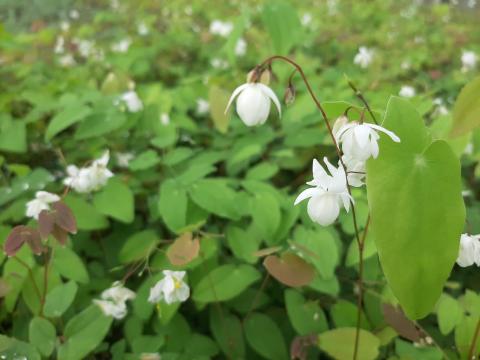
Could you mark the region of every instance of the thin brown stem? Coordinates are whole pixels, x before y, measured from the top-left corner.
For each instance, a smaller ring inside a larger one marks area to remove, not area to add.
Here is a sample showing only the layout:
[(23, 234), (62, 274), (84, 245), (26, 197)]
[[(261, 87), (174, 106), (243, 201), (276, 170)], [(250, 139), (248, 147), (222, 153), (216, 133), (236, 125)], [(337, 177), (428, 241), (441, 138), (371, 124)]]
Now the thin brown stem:
[[(347, 168), (342, 158), (342, 154), (325, 111), (320, 102), (317, 98), (301, 66), (294, 61), (287, 57), (279, 55), (275, 55), (266, 59), (258, 66), (260, 69), (266, 66), (270, 66), (273, 60), (281, 60), (286, 62), (293, 66), (297, 70), (306, 86), (309, 93), (316, 106), (322, 115), (323, 119), (336, 150), (341, 165), (344, 171), (346, 183), (349, 195), (351, 196), (351, 188), (348, 179)], [(360, 239), (355, 209), (353, 200), (350, 201), (352, 212), (352, 216), (354, 225), (356, 240), (360, 250), (363, 255), (363, 246)], [(357, 329), (355, 341), (354, 360), (358, 359), (357, 358), (359, 342), (359, 334), (360, 320), (357, 323)], [(359, 283), (361, 284), (363, 280), (363, 259), (359, 264)], [(362, 292), (360, 289), (359, 294), (359, 303), (362, 304)], [(362, 97), (363, 100), (366, 104), (366, 100)], [(369, 109), (368, 103), (366, 106)]]
[(49, 269), (52, 259), (54, 255), (54, 250), (53, 246), (49, 257), (47, 252), (45, 258), (44, 269), (43, 290), (43, 294), (40, 301), (40, 316), (43, 316), (44, 309), (46, 298), (48, 291), (48, 279)]
[(479, 320), (477, 322), (476, 328), (470, 346), (467, 359), (476, 359), (478, 354), (476, 351), (478, 338), (480, 334), (480, 317)]
[(27, 269), (30, 279), (32, 282), (35, 292), (37, 295), (39, 300), (41, 300), (41, 294), (33, 273), (32, 269), (31, 268), (26, 262), (16, 256), (12, 258), (14, 259)]
[(266, 274), (259, 289), (257, 291), (248, 310), (246, 315), (245, 316), (244, 321), (247, 319), (253, 310), (259, 297), (261, 292), (263, 291), (267, 284), (270, 276), (269, 277), (269, 273), (266, 273)]
[(368, 103), (361, 92), (349, 79), (348, 82), (348, 83), (350, 87), (354, 92), (357, 97), (365, 106), (367, 110), (371, 116), (376, 125), (378, 123), (375, 116)]

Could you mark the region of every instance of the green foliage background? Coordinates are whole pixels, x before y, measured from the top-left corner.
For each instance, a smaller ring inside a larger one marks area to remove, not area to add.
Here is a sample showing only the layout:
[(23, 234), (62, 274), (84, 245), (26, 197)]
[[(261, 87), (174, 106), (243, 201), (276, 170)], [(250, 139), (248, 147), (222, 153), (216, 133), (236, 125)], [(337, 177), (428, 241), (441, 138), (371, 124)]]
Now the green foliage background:
[[(235, 114), (223, 114), (229, 96), (254, 66), (273, 54), (289, 55), (301, 64), (332, 121), (351, 103), (360, 106), (343, 75), (347, 75), (361, 90), (381, 119), (391, 95), (396, 95), (404, 84), (415, 87), (417, 95), (398, 109), (412, 114), (401, 138), (418, 139), (423, 131), (449, 148), (437, 150), (454, 164), (430, 168), (421, 178), (428, 186), (451, 171), (461, 158), (468, 223), (464, 231), (480, 232), (480, 209), (478, 200), (479, 118), (479, 80), (475, 81), (452, 111), (459, 92), (479, 71), (461, 72), (461, 49), (480, 51), (479, 8), (405, 1), (200, 1), (138, 1), (114, 3), (91, 1), (5, 1), (0, 4), (0, 244), (15, 224), (26, 223), (25, 204), (41, 189), (61, 194), (67, 164), (82, 165), (110, 149), (110, 168), (116, 174), (101, 191), (85, 196), (70, 191), (65, 200), (75, 213), (80, 231), (72, 236), (67, 247), (57, 246), (48, 282), (48, 294), (44, 318), (38, 316), (39, 305), (29, 273), (18, 262), (1, 254), (0, 303), (0, 352), (12, 357), (73, 359), (94, 358), (147, 359), (146, 354), (159, 352), (163, 359), (289, 359), (290, 346), (298, 336), (319, 335), (308, 349), (308, 358), (351, 358), (356, 321), (356, 286), (358, 258), (351, 216), (344, 213), (335, 225), (324, 229), (312, 223), (303, 206), (293, 208), (293, 200), (309, 177), (312, 158), (335, 157), (335, 150), (319, 115), (299, 78), (294, 78), (298, 93), (292, 106), (284, 107), (281, 119), (273, 112), (265, 126), (247, 129)], [(427, 295), (411, 292), (411, 286), (388, 287), (377, 253), (389, 248), (388, 223), (366, 236), (365, 289), (360, 350), (361, 358), (419, 359), (466, 358), (480, 312), (478, 268), (454, 269), (444, 287), (449, 268), (430, 268), (435, 287), (417, 287)], [(308, 287), (288, 288), (269, 276), (255, 252), (270, 247), (296, 252), (315, 268), (315, 278)], [(162, 277), (161, 269), (186, 269), (193, 296), (180, 306), (151, 305), (147, 301), (149, 288)], [(119, 279), (134, 270), (125, 285), (138, 293), (123, 321), (108, 319), (90, 301)], [(412, 343), (383, 317), (382, 304), (398, 301), (408, 303), (406, 311), (435, 342)], [(173, 239), (188, 231), (200, 239), (200, 255), (186, 266), (174, 267), (165, 254)], [(424, 244), (399, 254), (413, 272), (420, 262), (445, 258), (450, 267), (455, 246), (431, 239), (431, 254)], [(396, 162), (390, 185), (367, 183), (373, 213), (403, 213), (393, 202), (376, 206), (390, 188), (404, 185)], [(436, 207), (461, 219), (462, 210), (457, 198), (440, 203), (422, 193), (412, 193), (402, 199), (417, 206)], [(113, 103), (133, 83), (144, 105), (143, 111), (131, 113)], [(92, 40), (104, 53), (104, 60), (79, 57), (73, 38)], [(77, 64), (63, 68), (52, 48), (61, 33)], [(24, 247), (18, 256), (33, 269), (33, 276), (43, 287), (43, 262)], [(272, 88), (281, 97), (292, 68), (275, 63)], [(352, 63), (360, 45), (374, 49), (374, 61), (365, 70)], [(209, 24), (215, 19), (234, 23), (233, 32), (226, 38), (209, 34)], [(363, 228), (368, 216), (367, 193), (354, 191), (359, 222)], [(369, 172), (382, 175), (397, 154), (385, 147), (386, 156), (369, 165)], [(111, 45), (129, 36), (133, 43), (125, 54), (111, 51)], [(246, 56), (235, 56), (235, 45), (241, 36), (248, 42)], [(116, 155), (127, 152), (135, 154), (127, 168), (119, 166)], [(431, 194), (460, 190), (454, 179), (444, 187), (432, 188)], [(211, 111), (201, 115), (197, 110), (197, 99), (208, 99)], [(442, 115), (433, 99), (440, 97), (451, 112)], [(438, 234), (461, 231), (439, 221)], [(384, 269), (389, 281), (400, 273), (398, 267)], [(140, 22), (146, 25), (150, 34), (141, 37), (136, 31)], [(225, 69), (211, 66), (215, 58), (226, 62)], [(71, 27), (64, 33), (59, 24), (68, 18)], [(413, 157), (417, 150), (402, 143), (403, 149)], [(78, 9), (80, 19), (69, 19), (71, 9)], [(421, 280), (408, 275), (407, 285)], [(387, 118), (393, 131), (399, 123)], [(311, 23), (304, 25), (305, 14), (311, 15)], [(427, 231), (419, 225), (415, 230), (422, 235)], [(410, 178), (412, 190), (419, 183)], [(161, 123), (166, 113), (171, 122)], [(416, 259), (419, 252), (428, 260)]]

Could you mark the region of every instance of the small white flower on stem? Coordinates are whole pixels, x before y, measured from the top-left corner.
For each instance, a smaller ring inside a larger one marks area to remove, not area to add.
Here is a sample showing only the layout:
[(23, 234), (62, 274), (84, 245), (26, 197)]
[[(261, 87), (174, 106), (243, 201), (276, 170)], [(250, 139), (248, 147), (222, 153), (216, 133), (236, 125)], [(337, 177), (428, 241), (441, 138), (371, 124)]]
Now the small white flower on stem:
[(142, 110), (143, 108), (143, 104), (137, 93), (133, 90), (129, 90), (121, 95), (120, 99), (126, 104), (128, 111), (134, 113)]
[(60, 37), (57, 37), (54, 48), (54, 53), (56, 54), (60, 54), (64, 53), (65, 48), (64, 50), (65, 41), (63, 36), (58, 36)]
[(399, 95), (406, 98), (411, 98), (415, 96), (416, 94), (415, 88), (411, 87), (413, 86), (404, 85), (406, 86), (402, 86), (399, 92)]
[(160, 119), (160, 123), (164, 126), (166, 126), (170, 124), (170, 117), (168, 113), (161, 113), (159, 119)]
[(164, 278), (156, 283), (150, 290), (148, 301), (152, 303), (156, 303), (163, 301), (168, 304), (171, 304), (177, 302), (183, 302), (187, 300), (190, 295), (190, 290), (188, 286), (183, 279), (186, 273), (185, 271), (177, 271), (163, 270)]
[(197, 107), (196, 110), (197, 114), (202, 115), (203, 115), (209, 112), (210, 109), (210, 105), (208, 101), (202, 98), (200, 98), (196, 100)]
[(91, 185), (93, 190), (97, 190), (104, 186), (107, 182), (109, 178), (113, 177), (113, 174), (107, 167), (110, 157), (108, 149), (99, 159), (94, 160), (90, 168), (90, 174)]
[(480, 235), (476, 235), (462, 234), (460, 240), (460, 244), (458, 257), (456, 261), (459, 266), (463, 267), (467, 267), (475, 264), (480, 267)]
[(100, 307), (101, 311), (107, 316), (110, 316), (116, 319), (123, 319), (127, 314), (127, 308), (125, 303), (116, 303), (111, 301), (94, 299), (93, 303)]
[(377, 158), (379, 151), (378, 142), (379, 136), (378, 132), (382, 132), (388, 135), (394, 142), (400, 142), (400, 138), (392, 132), (378, 125), (369, 123), (359, 123), (354, 121), (345, 124), (335, 133), (334, 133), (337, 143), (342, 145), (343, 152), (347, 157), (365, 161), (370, 157)]
[(235, 55), (239, 56), (240, 57), (245, 55), (247, 50), (247, 43), (244, 38), (239, 38), (237, 42), (236, 43), (234, 50)]
[(466, 50), (462, 51), (461, 59), (462, 65), (462, 72), (466, 72), (475, 69), (478, 58), (477, 54), (475, 52), (471, 51), (464, 51)]
[(95, 299), (92, 302), (99, 306), (102, 311), (106, 316), (110, 316), (116, 319), (123, 319), (127, 314), (127, 310), (126, 301), (132, 300), (137, 296), (134, 292), (129, 289), (124, 287), (120, 282), (113, 283), (111, 288), (104, 290), (101, 295), (101, 300)]
[(79, 169), (76, 165), (69, 165), (66, 170), (68, 176), (64, 180), (64, 184), (80, 193), (89, 193), (98, 190), (106, 184), (109, 178), (113, 176), (113, 173), (106, 167), (109, 160), (109, 152), (108, 150), (98, 159), (93, 161), (91, 166)]
[(112, 51), (119, 53), (126, 53), (128, 50), (131, 44), (131, 40), (129, 38), (125, 38), (115, 43), (111, 46)]
[(307, 27), (309, 26), (311, 22), (313, 17), (312, 17), (311, 13), (304, 13), (301, 18), (301, 22), (302, 26)]
[(270, 111), (271, 101), (273, 101), (278, 111), (280, 117), (281, 115), (281, 108), (279, 100), (273, 91), (267, 86), (261, 83), (255, 82), (248, 82), (236, 88), (232, 94), (227, 105), (225, 112), (227, 112), (236, 97), (236, 109), (239, 116), (246, 126), (254, 126), (263, 124), (267, 119)]
[(137, 25), (137, 33), (141, 36), (145, 36), (149, 34), (149, 30), (147, 26), (144, 22), (142, 22)]
[(362, 68), (367, 68), (370, 64), (372, 62), (374, 53), (373, 50), (363, 46), (361, 46), (358, 51), (354, 58), (354, 64), (358, 65)]
[(70, 54), (66, 54), (61, 56), (60, 56), (58, 60), (59, 64), (63, 67), (70, 67), (76, 64), (74, 57)]
[(117, 165), (120, 167), (124, 168), (128, 168), (129, 164), (130, 161), (134, 158), (134, 154), (132, 153), (127, 152), (125, 153), (117, 153), (116, 155)]
[(295, 201), (294, 206), (306, 199), (309, 199), (307, 209), (310, 218), (315, 222), (323, 226), (331, 225), (336, 220), (339, 215), (340, 209), (342, 205), (348, 213), (351, 201), (353, 204), (353, 199), (348, 192), (345, 173), (341, 166), (337, 168), (330, 163), (325, 156), (324, 162), (330, 172), (330, 176), (315, 158), (313, 161), (313, 180), (306, 184), (314, 187), (302, 191)]
[(233, 24), (230, 22), (225, 22), (218, 20), (214, 20), (210, 25), (209, 32), (214, 35), (218, 35), (223, 37), (227, 37), (233, 30)]
[(50, 203), (56, 202), (60, 200), (60, 196), (44, 191), (37, 191), (35, 195), (35, 199), (29, 201), (26, 205), (26, 216), (31, 218), (38, 219), (39, 214), (43, 210), (50, 210)]

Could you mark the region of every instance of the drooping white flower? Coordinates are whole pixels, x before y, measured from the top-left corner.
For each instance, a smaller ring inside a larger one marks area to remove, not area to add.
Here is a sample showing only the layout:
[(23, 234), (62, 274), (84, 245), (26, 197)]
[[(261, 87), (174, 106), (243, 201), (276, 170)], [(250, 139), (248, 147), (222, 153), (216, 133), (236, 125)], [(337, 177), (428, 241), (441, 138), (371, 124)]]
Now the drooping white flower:
[(353, 200), (348, 191), (344, 169), (340, 166), (336, 169), (325, 156), (324, 162), (330, 172), (330, 176), (315, 158), (313, 161), (313, 180), (306, 183), (312, 187), (302, 191), (296, 199), (294, 205), (296, 205), (305, 199), (309, 199), (307, 207), (307, 211), (311, 220), (321, 225), (326, 226), (331, 224), (337, 219), (342, 205), (348, 213), (350, 208), (350, 204)]
[(143, 110), (143, 104), (137, 93), (133, 90), (129, 90), (121, 95), (120, 99), (126, 104), (128, 111), (134, 113)]
[(149, 30), (147, 26), (144, 22), (142, 22), (137, 25), (137, 33), (141, 36), (145, 36), (149, 34)]
[(411, 98), (415, 96), (416, 94), (415, 88), (411, 86), (407, 85), (403, 85), (405, 86), (402, 86), (399, 92), (399, 95), (406, 98)]
[(124, 168), (128, 168), (129, 162), (134, 158), (134, 154), (132, 153), (127, 152), (123, 153), (116, 153), (116, 158), (118, 166)]
[(26, 205), (26, 217), (32, 217), (37, 220), (39, 215), (42, 210), (49, 210), (50, 208), (49, 204), (60, 200), (60, 196), (44, 191), (37, 191), (35, 195), (35, 199), (29, 201)]
[(203, 115), (209, 112), (210, 109), (210, 105), (208, 101), (202, 98), (200, 98), (196, 100), (197, 107), (196, 110), (197, 114), (202, 115)]
[(364, 46), (361, 46), (358, 51), (354, 58), (354, 64), (358, 65), (362, 68), (367, 68), (373, 60), (374, 52), (373, 50), (368, 48)]
[(97, 299), (92, 300), (94, 303), (99, 306), (103, 313), (107, 316), (111, 316), (116, 319), (123, 319), (127, 314), (127, 310), (126, 301), (132, 300), (137, 296), (134, 292), (129, 289), (124, 287), (120, 282), (114, 282), (111, 287), (103, 291), (101, 295), (101, 300)]
[(351, 158), (364, 161), (371, 157), (377, 158), (379, 152), (378, 141), (379, 137), (378, 131), (385, 133), (395, 142), (400, 142), (400, 138), (392, 132), (376, 124), (364, 123), (360, 123), (353, 121), (344, 125), (335, 133), (334, 133), (337, 143), (342, 145), (342, 150), (344, 154)]
[(456, 261), (459, 266), (464, 267), (470, 266), (474, 264), (474, 263), (478, 266), (480, 266), (480, 235), (476, 235), (462, 234), (460, 240), (460, 244), (458, 257)]
[(247, 50), (247, 43), (244, 38), (239, 38), (236, 43), (234, 50), (235, 55), (236, 55), (240, 57), (245, 55)]
[(131, 44), (131, 39), (127, 38), (125, 38), (115, 43), (111, 46), (111, 50), (118, 53), (126, 53), (128, 50)]
[(223, 37), (227, 37), (232, 32), (233, 28), (233, 23), (229, 22), (224, 22), (220, 20), (214, 20), (210, 25), (209, 32), (214, 35), (218, 35)]
[(188, 286), (183, 279), (186, 273), (185, 271), (177, 271), (163, 270), (164, 278), (157, 282), (150, 290), (148, 301), (152, 303), (156, 303), (163, 301), (168, 304), (171, 304), (177, 302), (183, 302), (187, 300), (190, 294), (190, 290)]
[(267, 119), (270, 111), (271, 101), (273, 101), (278, 111), (280, 117), (281, 115), (281, 108), (279, 100), (273, 91), (267, 86), (261, 83), (245, 83), (235, 89), (230, 98), (225, 111), (225, 114), (236, 97), (236, 110), (242, 121), (248, 126), (254, 126), (263, 124)]
[(345, 165), (347, 169), (348, 181), (349, 185), (356, 187), (360, 187), (364, 185), (364, 181), (366, 174), (366, 170), (365, 161), (356, 159), (346, 155), (342, 155), (342, 160)]
[(108, 150), (98, 159), (93, 161), (89, 167), (84, 167), (80, 169), (74, 165), (69, 165), (66, 170), (68, 175), (64, 180), (64, 184), (80, 193), (89, 193), (98, 190), (106, 184), (109, 178), (113, 176), (113, 173), (106, 167), (109, 160), (109, 154)]
[(463, 50), (462, 53), (461, 57), (462, 67), (462, 72), (466, 72), (475, 69), (478, 58), (477, 54), (475, 53), (476, 52)]
[(60, 56), (58, 59), (59, 64), (63, 67), (70, 67), (76, 64), (74, 57), (70, 54), (67, 54)]

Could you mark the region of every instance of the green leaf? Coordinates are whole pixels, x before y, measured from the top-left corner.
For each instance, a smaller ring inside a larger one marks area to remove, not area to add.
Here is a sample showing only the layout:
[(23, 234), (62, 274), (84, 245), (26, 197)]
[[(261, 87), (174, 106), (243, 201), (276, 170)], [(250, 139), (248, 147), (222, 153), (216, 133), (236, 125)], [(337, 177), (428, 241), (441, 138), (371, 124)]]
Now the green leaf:
[(383, 134), (379, 142), (380, 154), (377, 160), (370, 159), (367, 164), (367, 185), (369, 205), (371, 210), (371, 225), (383, 270), (392, 291), (399, 301), (408, 317), (416, 319), (426, 316), (433, 308), (440, 295), (458, 254), (459, 239), (465, 220), (465, 210), (461, 190), (460, 162), (445, 141), (432, 141), (421, 118), (408, 101), (393, 96), (389, 102), (383, 126), (397, 134), (402, 142), (397, 144)]
[(91, 113), (91, 109), (87, 106), (80, 103), (73, 103), (68, 106), (55, 115), (50, 122), (45, 133), (45, 137), (46, 141), (49, 141), (56, 135), (60, 132), (83, 119)]
[(139, 171), (148, 169), (156, 165), (160, 162), (160, 159), (156, 151), (152, 150), (148, 150), (143, 152), (129, 162), (129, 166), (130, 170), (135, 171)]
[(54, 349), (56, 340), (56, 330), (52, 323), (46, 319), (38, 317), (34, 317), (31, 321), (29, 327), (29, 342), (35, 346), (41, 354), (47, 357), (50, 356)]
[(319, 333), (328, 329), (328, 323), (324, 312), (318, 303), (318, 300), (314, 300), (306, 301), (300, 292), (293, 289), (287, 289), (285, 292), (285, 302), (288, 315), (291, 323), (293, 327), (299, 335), (309, 335), (313, 333)]
[[(319, 335), (319, 348), (331, 356), (336, 359), (343, 360), (352, 359), (354, 354), (356, 330), (356, 328), (339, 328), (325, 332)], [(372, 360), (377, 359), (379, 352), (378, 348), (380, 344), (379, 339), (371, 333), (365, 330), (360, 329), (357, 358), (364, 360)]]
[(5, 360), (14, 359), (39, 360), (41, 360), (41, 357), (36, 348), (31, 344), (12, 338), (0, 334), (0, 357), (4, 357)]
[(77, 226), (79, 230), (93, 230), (102, 229), (108, 227), (108, 221), (106, 217), (98, 212), (95, 207), (90, 204), (81, 198), (71, 194), (69, 194), (65, 199), (65, 203), (69, 206), (73, 213), (77, 222)]
[(242, 325), (237, 316), (227, 312), (220, 313), (216, 307), (211, 307), (210, 314), (210, 322), (209, 322), (212, 334), (223, 352), (228, 358), (235, 359), (241, 359), (245, 358), (245, 343), (243, 335)]
[(259, 245), (258, 240), (253, 236), (252, 231), (246, 231), (239, 227), (233, 226), (228, 226), (226, 234), (226, 238), (229, 246), (236, 258), (241, 259), (249, 263), (254, 263), (258, 261), (258, 257), (254, 256), (254, 252), (258, 251)]
[(152, 230), (144, 230), (133, 235), (128, 238), (123, 246), (120, 251), (118, 256), (120, 263), (127, 263), (139, 260), (145, 259), (156, 247), (159, 240), (156, 233)]
[(285, 342), (285, 340), (278, 326), (271, 318), (266, 315), (258, 313), (252, 313), (246, 320), (244, 324), (244, 330), (248, 344), (259, 354), (266, 359), (274, 360), (289, 359)]
[(47, 317), (60, 317), (70, 306), (73, 302), (78, 288), (77, 284), (73, 281), (67, 282), (69, 283), (59, 285), (53, 289), (47, 294), (44, 311)]
[(81, 258), (71, 249), (67, 247), (63, 246), (56, 246), (55, 251), (55, 255), (53, 259), (53, 265), (60, 275), (64, 277), (75, 281), (80, 283), (87, 284), (89, 281), (89, 275), (87, 270)]
[(125, 223), (131, 223), (134, 219), (134, 196), (132, 191), (126, 184), (116, 177), (112, 177), (100, 193), (95, 194), (94, 200), (94, 204), (97, 210), (101, 213), (112, 217), (113, 218)]
[[(468, 359), (468, 355), (474, 335), (478, 321), (480, 321), (480, 318), (473, 316), (463, 316), (461, 322), (456, 326), (455, 331), (455, 344), (457, 349), (461, 355), (461, 359)], [(476, 350), (475, 354), (480, 354), (480, 342), (477, 338)]]
[(27, 137), (26, 126), (23, 121), (16, 120), (12, 120), (7, 117), (0, 117), (0, 150), (12, 152), (17, 153), (23, 153), (27, 151)]
[(217, 301), (225, 301), (233, 298), (241, 293), (252, 284), (260, 279), (260, 274), (253, 266), (247, 265), (241, 265), (237, 266), (230, 264), (217, 267), (203, 278), (200, 281), (194, 289), (193, 294), (193, 299), (196, 301), (205, 303)]
[(186, 225), (187, 208), (188, 202), (186, 190), (185, 190), (175, 181), (170, 179), (163, 182), (160, 187), (158, 208), (164, 222), (171, 231), (176, 232), (181, 229)]
[(269, 34), (273, 44), (274, 52), (279, 55), (287, 55), (293, 46), (299, 43), (301, 35), (301, 24), (295, 7), (286, 1), (269, 1), (264, 7), (261, 15), (264, 26)]
[(250, 212), (253, 220), (253, 226), (258, 232), (261, 238), (265, 240), (270, 245), (274, 244), (273, 240), (280, 223), (281, 217), (280, 206), (275, 196), (271, 193), (265, 191), (263, 192), (256, 192), (252, 200)]
[(462, 319), (463, 312), (457, 300), (448, 295), (443, 294), (438, 303), (437, 314), (438, 323), (440, 331), (443, 335), (446, 335), (452, 331), (455, 327)]
[(193, 201), (202, 208), (218, 216), (230, 219), (237, 220), (239, 217), (239, 212), (236, 205), (236, 192), (228, 186), (225, 180), (216, 178), (218, 179), (206, 179), (200, 180), (191, 186), (189, 193)]
[(100, 136), (110, 133), (124, 125), (126, 121), (126, 115), (122, 112), (115, 110), (108, 110), (94, 113), (85, 118), (78, 127), (74, 137), (77, 140), (82, 140)]
[(466, 85), (461, 91), (454, 106), (453, 115), (453, 125), (451, 131), (451, 135), (455, 137), (463, 135), (480, 126), (480, 100), (478, 95), (480, 92), (480, 75)]
[(113, 319), (104, 315), (96, 305), (90, 305), (90, 306), (69, 320), (65, 328), (64, 334), (66, 341), (58, 348), (58, 360), (78, 360), (83, 359), (100, 344), (110, 328)]
[(215, 127), (219, 132), (224, 134), (228, 131), (228, 127), (230, 122), (230, 118), (229, 113), (225, 114), (225, 110), (229, 100), (230, 94), (226, 91), (216, 86), (210, 88), (208, 96), (210, 107), (210, 113)]

